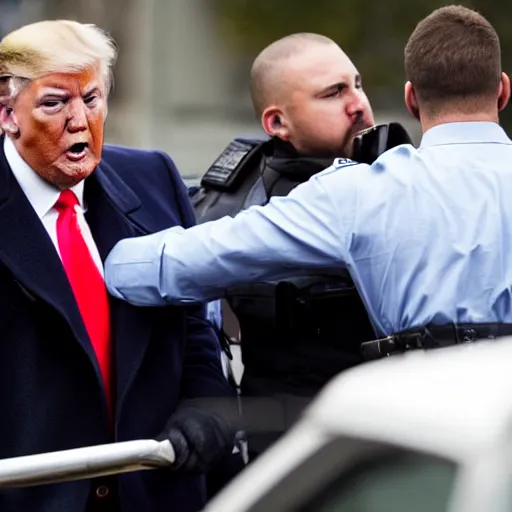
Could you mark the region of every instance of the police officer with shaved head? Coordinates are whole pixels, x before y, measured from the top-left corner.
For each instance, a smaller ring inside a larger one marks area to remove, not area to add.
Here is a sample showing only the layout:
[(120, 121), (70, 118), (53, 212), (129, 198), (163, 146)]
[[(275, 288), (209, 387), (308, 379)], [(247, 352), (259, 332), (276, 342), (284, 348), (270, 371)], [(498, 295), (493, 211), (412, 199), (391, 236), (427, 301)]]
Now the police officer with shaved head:
[[(265, 132), (270, 136), (268, 140), (237, 139), (231, 142), (202, 178), (200, 188), (192, 197), (198, 222), (202, 223), (228, 215), (233, 216), (253, 205), (265, 205), (272, 197), (286, 195), (299, 184), (330, 165), (335, 157), (353, 157), (355, 137), (361, 131), (374, 125), (373, 114), (358, 71), (346, 54), (328, 37), (310, 33), (298, 33), (283, 38), (266, 47), (254, 61), (251, 73), (251, 93), (255, 112)], [(263, 283), (231, 288), (227, 294), (227, 302), (238, 320), (244, 369), (241, 385), (242, 404), (255, 397), (269, 398), (261, 403), (261, 433), (249, 435), (249, 454), (252, 459), (270, 444), (294, 419), (308, 400), (336, 373), (361, 362), (359, 351), (360, 343), (374, 336), (367, 314), (348, 273), (335, 277), (314, 271), (305, 278)], [(288, 419), (277, 423), (272, 412)], [(224, 313), (230, 313), (224, 302)]]

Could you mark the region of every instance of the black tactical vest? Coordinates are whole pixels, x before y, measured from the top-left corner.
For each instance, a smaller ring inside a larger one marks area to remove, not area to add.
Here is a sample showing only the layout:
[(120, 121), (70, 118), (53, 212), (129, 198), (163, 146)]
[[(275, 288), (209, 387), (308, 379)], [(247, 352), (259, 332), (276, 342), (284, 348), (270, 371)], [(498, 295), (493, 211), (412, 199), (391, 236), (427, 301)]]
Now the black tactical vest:
[[(311, 396), (331, 378), (341, 371), (361, 362), (360, 344), (375, 337), (365, 309), (348, 273), (340, 276), (332, 276), (319, 274), (305, 278), (289, 279), (276, 283), (258, 283), (229, 289), (227, 298), (240, 323), (244, 374), (241, 391), (248, 396), (282, 391)], [(300, 157), (291, 146), (278, 140), (262, 141), (235, 139), (225, 150), (202, 178), (200, 188), (192, 198), (198, 224), (227, 215), (233, 216), (252, 205), (264, 205), (273, 196), (286, 196), (293, 188), (332, 164), (332, 159), (317, 159)], [(269, 382), (267, 389), (262, 389), (261, 382)]]

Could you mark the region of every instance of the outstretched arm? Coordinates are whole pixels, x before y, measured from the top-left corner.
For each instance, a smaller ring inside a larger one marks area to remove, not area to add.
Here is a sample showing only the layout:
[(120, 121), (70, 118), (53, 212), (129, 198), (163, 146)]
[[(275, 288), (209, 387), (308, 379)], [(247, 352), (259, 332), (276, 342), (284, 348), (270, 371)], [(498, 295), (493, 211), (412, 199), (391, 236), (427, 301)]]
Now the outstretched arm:
[[(332, 169), (315, 176), (307, 182), (297, 187), (287, 197), (275, 197), (264, 207), (254, 206), (232, 218), (226, 217), (186, 229), (177, 227), (147, 236), (120, 241), (113, 249), (106, 262), (106, 281), (112, 295), (138, 305), (155, 305), (195, 303), (222, 297), (224, 288), (250, 282), (272, 280), (303, 274), (316, 268), (335, 269), (342, 267), (349, 250), (357, 205), (357, 193), (352, 186), (355, 181), (345, 178), (346, 169)], [(329, 190), (336, 186), (335, 201)]]

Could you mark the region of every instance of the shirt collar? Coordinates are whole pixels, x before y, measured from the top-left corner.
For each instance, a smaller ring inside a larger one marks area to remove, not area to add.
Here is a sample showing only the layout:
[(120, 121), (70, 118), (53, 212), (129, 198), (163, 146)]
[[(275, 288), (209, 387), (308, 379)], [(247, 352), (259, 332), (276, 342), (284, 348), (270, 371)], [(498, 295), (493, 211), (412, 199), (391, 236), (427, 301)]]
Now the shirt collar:
[(421, 142), (420, 147), (425, 147), (438, 145), (451, 144), (489, 143), (512, 144), (512, 142), (498, 123), (480, 121), (482, 122), (457, 122), (440, 124), (429, 129), (424, 133)]
[[(5, 135), (4, 140), (4, 150), (7, 161), (16, 179), (39, 218), (42, 219), (54, 206), (60, 195), (61, 191), (40, 177), (23, 159), (20, 155), (9, 137)], [(82, 181), (70, 188), (76, 195), (81, 208), (83, 209), (83, 198), (84, 182)]]

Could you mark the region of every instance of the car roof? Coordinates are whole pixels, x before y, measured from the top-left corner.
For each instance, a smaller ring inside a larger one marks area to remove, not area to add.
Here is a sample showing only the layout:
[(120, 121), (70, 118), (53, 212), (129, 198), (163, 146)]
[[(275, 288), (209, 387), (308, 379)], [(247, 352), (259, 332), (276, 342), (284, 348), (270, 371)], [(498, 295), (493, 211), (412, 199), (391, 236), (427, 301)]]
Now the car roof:
[(512, 417), (512, 336), (496, 340), (478, 342), (468, 345), (425, 351), (412, 351), (405, 355), (389, 357), (383, 360), (365, 363), (342, 373), (330, 382), (307, 411), (304, 418), (327, 431), (412, 447), (419, 447), (451, 457), (463, 457), (470, 456), (494, 445), (506, 436)]

